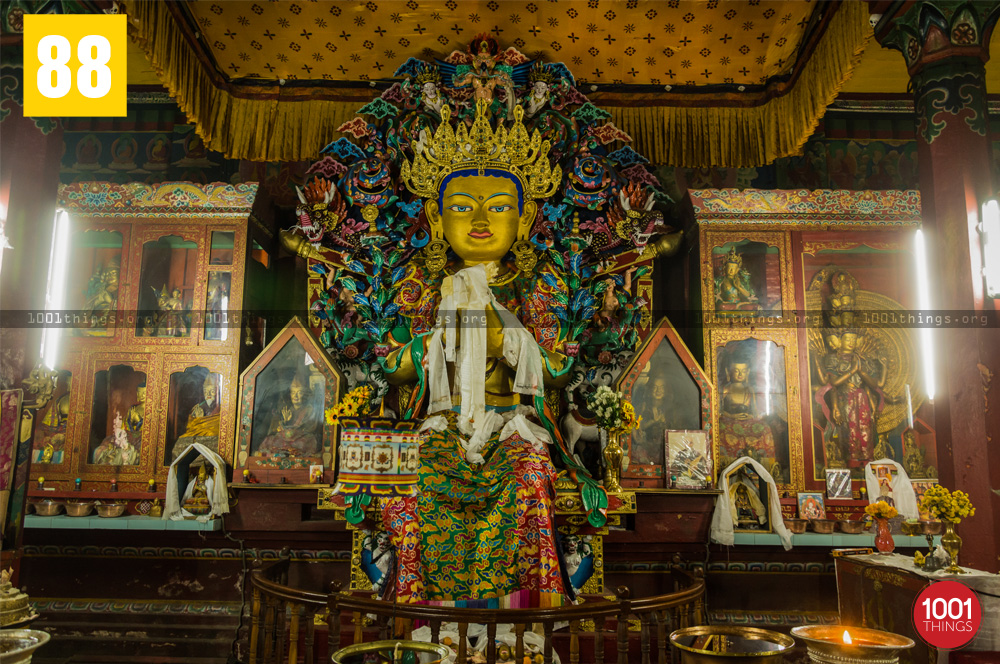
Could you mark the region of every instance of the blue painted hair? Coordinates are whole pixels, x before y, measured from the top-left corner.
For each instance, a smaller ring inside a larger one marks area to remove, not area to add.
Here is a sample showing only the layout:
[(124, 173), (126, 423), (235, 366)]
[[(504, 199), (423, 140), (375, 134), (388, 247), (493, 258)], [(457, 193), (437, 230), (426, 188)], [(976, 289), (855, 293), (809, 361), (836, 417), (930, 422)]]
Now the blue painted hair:
[(443, 201), (444, 193), (450, 180), (457, 177), (483, 176), (504, 178), (513, 182), (516, 188), (518, 201), (518, 211), (519, 215), (523, 214), (523, 206), (524, 200), (522, 183), (516, 176), (507, 171), (496, 169), (486, 169), (481, 172), (477, 169), (472, 168), (455, 171), (449, 174), (442, 180), (439, 190), (438, 205), (439, 212), (443, 210)]

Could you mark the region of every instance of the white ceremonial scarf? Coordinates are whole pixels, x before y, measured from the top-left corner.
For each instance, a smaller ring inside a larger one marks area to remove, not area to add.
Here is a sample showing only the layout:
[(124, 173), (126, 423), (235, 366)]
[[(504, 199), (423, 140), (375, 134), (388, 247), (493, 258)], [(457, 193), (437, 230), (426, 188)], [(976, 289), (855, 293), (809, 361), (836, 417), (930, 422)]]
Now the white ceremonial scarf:
[[(539, 397), (543, 394), (542, 354), (536, 341), (515, 316), (500, 304), (491, 292), (485, 264), (479, 264), (462, 270), (444, 279), (441, 287), (442, 299), (438, 311), (445, 312), (445, 318), (437, 322), (428, 342), (426, 357), (427, 382), (429, 390), (429, 415), (453, 408), (446, 362), (455, 362), (455, 385), (460, 397), (458, 425), (460, 432), (469, 438), (463, 445), (470, 463), (482, 463), (481, 449), (490, 436), (502, 426), (517, 420), (512, 430), (533, 434), (528, 440), (550, 442), (546, 431), (543, 436), (521, 415), (515, 415), (513, 419), (503, 417), (500, 413), (486, 410), (485, 389), (487, 354), (487, 328), (484, 315), (488, 306), (493, 306), (504, 327), (503, 353), (507, 363), (516, 369), (513, 391)], [(441, 430), (443, 418), (428, 418), (423, 428)]]
[(872, 469), (872, 464), (886, 464), (893, 465), (896, 471), (891, 483), (893, 501), (898, 512), (908, 519), (919, 519), (919, 511), (915, 491), (908, 475), (901, 464), (891, 459), (885, 458), (870, 462), (865, 467), (865, 477), (869, 503), (877, 501), (880, 494), (880, 489), (878, 481)]
[(779, 538), (786, 551), (792, 548), (791, 535), (784, 523), (777, 487), (771, 475), (760, 463), (749, 457), (741, 457), (733, 462), (719, 474), (722, 495), (718, 497), (710, 528), (710, 540), (726, 546), (733, 546), (735, 541), (732, 514), (732, 508), (729, 498), (729, 475), (732, 470), (745, 463), (749, 463), (763, 482), (767, 485), (768, 493), (769, 516), (772, 528)]

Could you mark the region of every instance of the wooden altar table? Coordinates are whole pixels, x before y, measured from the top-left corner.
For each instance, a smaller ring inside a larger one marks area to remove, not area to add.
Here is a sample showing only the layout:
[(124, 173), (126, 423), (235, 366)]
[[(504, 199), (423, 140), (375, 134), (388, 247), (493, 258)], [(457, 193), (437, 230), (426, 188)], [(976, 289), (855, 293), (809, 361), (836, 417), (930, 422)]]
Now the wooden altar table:
[[(940, 572), (929, 573), (914, 566), (912, 558), (897, 554), (887, 555), (873, 554), (838, 558), (835, 565), (841, 623), (886, 630), (907, 636), (915, 641), (916, 647), (901, 653), (900, 664), (974, 664), (1000, 661), (1000, 576), (966, 568), (967, 574), (951, 575)], [(917, 595), (929, 584), (944, 580), (957, 581), (977, 592), (983, 608), (982, 624), (977, 635), (971, 643), (957, 651), (939, 651), (923, 642), (917, 634), (912, 617), (913, 606)]]

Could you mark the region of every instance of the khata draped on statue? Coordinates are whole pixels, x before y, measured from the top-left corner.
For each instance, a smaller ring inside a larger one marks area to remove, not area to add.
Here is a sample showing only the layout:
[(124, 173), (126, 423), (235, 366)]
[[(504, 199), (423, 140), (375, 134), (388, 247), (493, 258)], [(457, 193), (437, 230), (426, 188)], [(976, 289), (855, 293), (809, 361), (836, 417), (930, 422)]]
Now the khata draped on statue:
[[(358, 140), (340, 139), (323, 150), (327, 155), (309, 170), (316, 177), (300, 195), (299, 226), (282, 238), (285, 246), (314, 259), (328, 286), (313, 304), (313, 314), (325, 322), (322, 340), (354, 381), (370, 383), (380, 412), (423, 421), (418, 496), (378, 500), (383, 526), (396, 552), (395, 596), (403, 602), (485, 600), (495, 605), (554, 605), (573, 590), (565, 582), (556, 551), (553, 502), (558, 472), (578, 487), (592, 525), (603, 525), (609, 497), (567, 448), (555, 423), (561, 388), (600, 366), (623, 367), (638, 340), (637, 322), (647, 303), (631, 294), (631, 282), (649, 271), (648, 264), (662, 247), (644, 254), (646, 240), (667, 230), (653, 204), (655, 179), (643, 168), (644, 159), (626, 147), (610, 154), (605, 145), (628, 138), (578, 92), (566, 67), (532, 62), (512, 48), (502, 52), (491, 37), (479, 36), (467, 52), (433, 64), (410, 60), (398, 71), (415, 82), (394, 86), (360, 111), (376, 121), (353, 120), (340, 128)], [(609, 278), (628, 285), (613, 308), (599, 306)], [(548, 80), (547, 98), (531, 98), (532, 116), (525, 125), (532, 67), (534, 81)], [(640, 267), (618, 270), (613, 257), (626, 251)], [(443, 100), (428, 104), (426, 82), (451, 81), (432, 92)], [(324, 258), (323, 247), (339, 252), (340, 260)], [(502, 81), (486, 94), (484, 81)]]

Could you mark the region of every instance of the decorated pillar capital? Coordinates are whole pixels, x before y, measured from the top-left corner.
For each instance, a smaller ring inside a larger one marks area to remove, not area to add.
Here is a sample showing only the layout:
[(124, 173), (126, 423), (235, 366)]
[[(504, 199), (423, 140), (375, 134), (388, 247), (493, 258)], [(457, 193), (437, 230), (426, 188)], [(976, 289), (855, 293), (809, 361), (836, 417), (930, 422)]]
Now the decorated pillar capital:
[(882, 46), (898, 50), (903, 54), (910, 76), (915, 77), (929, 66), (956, 58), (964, 60), (975, 59), (984, 65), (989, 58), (989, 41), (1000, 12), (1000, 3), (959, 0), (930, 0), (914, 2), (870, 2), (873, 13), (885, 8), (875, 27), (875, 37)]

